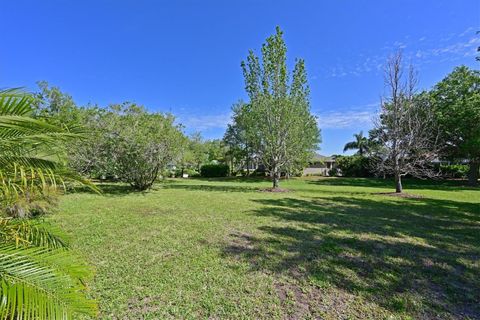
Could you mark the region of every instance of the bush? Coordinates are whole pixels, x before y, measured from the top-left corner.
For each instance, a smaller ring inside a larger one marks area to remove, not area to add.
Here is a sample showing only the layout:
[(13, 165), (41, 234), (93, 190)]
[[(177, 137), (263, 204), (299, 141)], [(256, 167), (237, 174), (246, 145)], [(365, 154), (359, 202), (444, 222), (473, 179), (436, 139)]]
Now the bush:
[(252, 177), (265, 177), (266, 175), (266, 171), (262, 169), (257, 169), (250, 173), (251, 178)]
[[(189, 178), (190, 177), (195, 177), (199, 176), (199, 173), (195, 170), (186, 168), (186, 169), (183, 170), (183, 174), (187, 174)], [(176, 169), (174, 172), (174, 176), (178, 178), (182, 178), (182, 170), (180, 169)]]
[(203, 165), (200, 170), (200, 175), (203, 177), (224, 177), (228, 176), (229, 172), (229, 166), (225, 164), (206, 164), (208, 165)]
[(367, 177), (372, 175), (370, 169), (370, 160), (365, 157), (357, 155), (351, 156), (342, 156), (336, 158), (336, 164), (338, 169), (340, 169), (342, 176), (351, 177)]
[(456, 164), (452, 165), (440, 165), (440, 170), (441, 174), (445, 177), (452, 178), (456, 178), (463, 179), (467, 177), (467, 174), (469, 170), (469, 166), (467, 165), (459, 164)]
[(333, 168), (328, 171), (328, 175), (331, 176), (337, 176), (339, 175), (339, 171), (337, 167), (335, 167)]

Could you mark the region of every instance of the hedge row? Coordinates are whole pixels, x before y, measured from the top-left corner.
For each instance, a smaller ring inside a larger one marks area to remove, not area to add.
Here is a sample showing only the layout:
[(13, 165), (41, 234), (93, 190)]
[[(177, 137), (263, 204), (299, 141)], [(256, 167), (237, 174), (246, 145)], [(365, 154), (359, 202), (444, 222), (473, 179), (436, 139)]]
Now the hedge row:
[(225, 164), (206, 164), (208, 165), (203, 165), (200, 169), (200, 175), (203, 177), (224, 177), (228, 176), (229, 172), (229, 166)]

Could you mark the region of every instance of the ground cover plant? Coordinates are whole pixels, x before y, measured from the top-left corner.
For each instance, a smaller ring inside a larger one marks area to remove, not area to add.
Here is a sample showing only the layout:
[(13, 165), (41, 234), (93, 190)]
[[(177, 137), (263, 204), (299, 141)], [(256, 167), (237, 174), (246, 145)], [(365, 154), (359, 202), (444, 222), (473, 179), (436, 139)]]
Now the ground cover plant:
[(96, 270), (96, 278), (88, 284), (99, 305), (101, 319), (219, 318), (348, 319), (475, 319), (480, 317), (478, 298), (480, 294), (480, 190), (462, 186), (457, 182), (433, 182), (405, 179), (404, 184), (409, 193), (421, 196), (417, 198), (388, 197), (380, 193), (391, 191), (392, 180), (356, 178), (330, 178), (310, 177), (282, 182), (289, 193), (267, 193), (257, 191), (270, 186), (270, 182), (259, 178), (174, 179), (155, 185), (153, 190), (139, 194), (123, 184), (102, 184), (103, 196), (87, 192), (68, 195), (63, 197), (57, 214), (50, 216), (49, 220), (70, 235), (72, 246), (87, 257)]

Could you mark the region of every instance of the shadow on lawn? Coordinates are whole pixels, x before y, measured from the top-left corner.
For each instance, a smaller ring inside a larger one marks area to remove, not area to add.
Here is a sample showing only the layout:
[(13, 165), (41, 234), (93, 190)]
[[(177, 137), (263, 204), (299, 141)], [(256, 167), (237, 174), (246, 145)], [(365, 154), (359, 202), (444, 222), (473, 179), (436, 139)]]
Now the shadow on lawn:
[(255, 187), (243, 186), (219, 185), (210, 185), (204, 184), (200, 185), (184, 184), (178, 183), (180, 184), (169, 184), (162, 186), (165, 189), (181, 189), (193, 191), (200, 191), (231, 192), (257, 192), (259, 189)]
[[(101, 191), (101, 195), (108, 196), (121, 196), (135, 193), (138, 194), (146, 194), (149, 190), (145, 191), (140, 191), (135, 189), (128, 184), (122, 183), (109, 182), (107, 183), (96, 183), (95, 186)], [(87, 187), (79, 187), (81, 188), (76, 188), (76, 192), (95, 194), (98, 193)], [(159, 187), (156, 184), (151, 190), (155, 190)]]
[(478, 263), (480, 256), (480, 208), (478, 204), (429, 199), (403, 199), (399, 201), (381, 198), (377, 200), (339, 196), (332, 198), (312, 198), (308, 200), (293, 198), (251, 200), (264, 205), (252, 213), (258, 216), (270, 216), (276, 218), (274, 222), (267, 226), (260, 227), (261, 233), (257, 237), (244, 234), (232, 234), (232, 242), (225, 248), (224, 254), (248, 261), (253, 269), (286, 274), (294, 278), (307, 279), (319, 285), (332, 285), (354, 294), (359, 294), (390, 310), (407, 312), (423, 318), (437, 317), (440, 310), (445, 317), (462, 318), (479, 318), (480, 274)]
[[(372, 178), (358, 178), (336, 177), (334, 178), (322, 178), (315, 180), (311, 180), (307, 183), (318, 185), (335, 186), (371, 187), (369, 188), (384, 188), (395, 189), (395, 185), (393, 179), (387, 178), (388, 179)], [(466, 186), (467, 181), (455, 180), (425, 180), (408, 178), (406, 179), (402, 179), (405, 191), (408, 192), (409, 189), (420, 189), (441, 190), (448, 191), (471, 190), (480, 190), (479, 188)]]
[(224, 177), (212, 178), (196, 177), (188, 178), (192, 180), (204, 181), (213, 182), (211, 181), (224, 182), (232, 182), (251, 183), (255, 183), (267, 181), (270, 182), (272, 178), (265, 176), (266, 177), (262, 177), (248, 176), (250, 177), (242, 176), (237, 176), (233, 177)]

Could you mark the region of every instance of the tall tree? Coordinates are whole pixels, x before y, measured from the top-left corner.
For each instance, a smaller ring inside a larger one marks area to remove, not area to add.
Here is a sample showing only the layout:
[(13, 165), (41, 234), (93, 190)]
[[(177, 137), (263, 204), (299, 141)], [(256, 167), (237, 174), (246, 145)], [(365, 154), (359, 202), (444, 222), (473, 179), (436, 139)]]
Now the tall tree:
[(443, 141), (446, 147), (447, 155), (454, 158), (461, 158), (469, 160), (469, 184), (474, 185), (478, 184), (480, 161), (480, 71), (476, 70), (472, 70), (465, 66), (461, 66), (456, 68), (444, 79), (436, 85), (432, 91), (432, 95), (437, 119), (441, 128)]
[(402, 54), (398, 52), (389, 58), (385, 70), (385, 83), (388, 93), (382, 100), (380, 117), (376, 120), (374, 131), (380, 146), (375, 156), (377, 171), (394, 175), (396, 192), (401, 193), (403, 189), (402, 182), (402, 177), (406, 175), (420, 176), (430, 176), (434, 174), (430, 164), (438, 157), (438, 131), (428, 97), (424, 94), (416, 95), (415, 90), (417, 81), (415, 72), (411, 66), (406, 75), (402, 60)]
[(369, 140), (365, 137), (363, 135), (363, 131), (359, 131), (361, 132), (353, 135), (355, 139), (356, 140), (347, 143), (344, 147), (343, 152), (347, 151), (348, 150), (358, 150), (357, 153), (358, 155), (363, 156), (369, 151)]
[(262, 60), (251, 50), (247, 58), (241, 65), (243, 70), (247, 92), (250, 99), (250, 115), (252, 120), (248, 128), (249, 136), (253, 137), (254, 149), (272, 177), (273, 188), (278, 188), (281, 172), (299, 162), (306, 162), (320, 142), (320, 132), (317, 126), (316, 118), (310, 113), (309, 92), (305, 64), (302, 59), (297, 59), (294, 68), (291, 82), (286, 63), (286, 55), (287, 49), (283, 37), (283, 33), (278, 26), (274, 35), (268, 37), (262, 48)]

